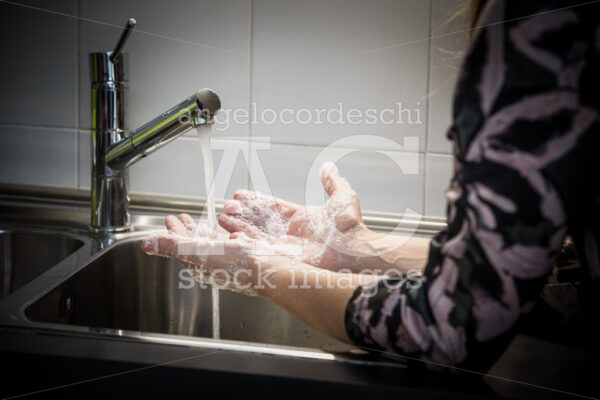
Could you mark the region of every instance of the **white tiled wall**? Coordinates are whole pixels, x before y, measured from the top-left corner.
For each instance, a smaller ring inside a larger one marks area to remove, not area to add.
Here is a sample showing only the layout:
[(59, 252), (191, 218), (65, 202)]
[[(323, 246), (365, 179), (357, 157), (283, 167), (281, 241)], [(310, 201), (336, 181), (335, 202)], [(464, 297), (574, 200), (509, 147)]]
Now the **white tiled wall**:
[[(337, 163), (341, 175), (346, 178), (359, 195), (362, 209), (402, 214), (408, 209), (418, 213), (423, 213), (424, 180), (423, 173), (423, 158), (421, 154), (394, 152), (385, 155), (375, 151), (347, 149), (336, 149), (331, 155), (336, 158), (340, 157)], [(317, 184), (311, 186), (309, 171), (322, 148), (313, 146), (301, 146), (274, 144), (267, 148), (259, 143), (253, 153), (252, 165), (260, 164), (265, 173), (268, 188), (260, 182), (254, 182), (262, 176), (252, 177), (253, 187), (262, 191), (270, 190), (273, 195), (304, 204), (307, 197), (306, 188), (325, 194), (318, 179), (313, 181)], [(400, 168), (411, 164), (415, 166), (414, 171)], [(315, 165), (314, 170), (319, 171), (319, 165)], [(313, 198), (309, 192), (309, 199)]]
[[(0, 42), (3, 55), (0, 79), (1, 94), (0, 99), (0, 124), (21, 124), (76, 128), (77, 124), (77, 70), (76, 66), (77, 52), (77, 19), (65, 17), (60, 14), (77, 15), (77, 0), (58, 0), (50, 2), (41, 0), (35, 1), (23, 1), (23, 6), (4, 3), (0, 4)], [(52, 13), (40, 11), (39, 7), (52, 11)]]
[[(342, 116), (352, 107), (364, 113), (369, 107), (378, 110), (395, 107), (397, 101), (410, 110), (416, 109), (422, 114), (420, 119), (414, 111), (410, 125), (407, 116), (404, 124), (390, 124), (380, 123), (375, 125), (338, 123), (339, 118), (332, 113), (331, 124), (324, 120), (322, 124), (260, 124), (252, 129), (257, 135), (270, 136), (276, 143), (326, 145), (344, 136), (371, 133), (399, 140), (405, 135), (418, 136), (424, 146), (426, 131), (424, 120), (427, 88), (428, 42), (424, 41), (405, 45), (401, 44), (429, 37), (429, 2), (421, 0), (344, 0), (330, 1), (256, 0), (254, 10), (253, 63), (253, 99), (259, 111), (266, 109), (335, 109), (341, 106)], [(356, 147), (368, 147), (370, 143), (358, 141)], [(398, 46), (387, 50), (376, 51), (386, 46)]]
[[(304, 123), (231, 121), (217, 125), (212, 141), (217, 175), (216, 191), (219, 197), (230, 197), (236, 188), (256, 188), (304, 204), (309, 170), (325, 146), (333, 143), (340, 170), (358, 192), (364, 210), (400, 213), (410, 210), (432, 216), (444, 216), (443, 193), (451, 174), (450, 146), (444, 134), (450, 121), (451, 95), (466, 34), (446, 35), (463, 28), (461, 19), (448, 19), (463, 3), (457, 0), (226, 0), (217, 2), (192, 0), (153, 1), (131, 0), (58, 0), (52, 2), (21, 0), (21, 6), (0, 2), (0, 42), (11, 60), (3, 63), (0, 80), (3, 90), (0, 102), (0, 182), (88, 188), (90, 156), (88, 52), (111, 50), (128, 16), (139, 22), (126, 47), (130, 64), (127, 124), (131, 130), (203, 87), (215, 89), (229, 113), (239, 109), (259, 117), (266, 109), (278, 113), (286, 109), (303, 110)], [(131, 191), (202, 197), (204, 193), (199, 143), (190, 133), (131, 167), (130, 184)], [(393, 123), (364, 121), (367, 109), (386, 110)], [(353, 108), (363, 115), (360, 123), (350, 123), (346, 113)], [(396, 141), (393, 146), (368, 138), (370, 134)], [(317, 114), (319, 109), (336, 110), (328, 123), (326, 114)], [(415, 147), (405, 146), (404, 138), (414, 139)], [(408, 172), (397, 165), (415, 165)], [(339, 123), (339, 109), (345, 123)]]
[(75, 187), (77, 183), (77, 133), (75, 129), (29, 127), (13, 126), (8, 127), (0, 126), (0, 182), (21, 183), (62, 187)]

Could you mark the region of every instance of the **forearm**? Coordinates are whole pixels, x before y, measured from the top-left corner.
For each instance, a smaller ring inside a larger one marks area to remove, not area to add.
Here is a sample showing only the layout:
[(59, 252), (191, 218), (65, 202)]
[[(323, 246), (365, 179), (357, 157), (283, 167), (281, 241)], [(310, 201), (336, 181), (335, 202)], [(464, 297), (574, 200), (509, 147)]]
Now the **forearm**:
[(263, 271), (262, 275), (265, 279), (271, 269), (268, 279), (269, 284), (259, 285), (258, 295), (279, 305), (296, 317), (315, 329), (323, 333), (345, 342), (350, 342), (346, 334), (344, 318), (348, 302), (357, 287), (377, 278), (373, 276), (361, 276), (354, 274), (333, 272), (298, 262), (292, 265), (289, 259), (282, 257), (274, 257), (268, 260), (269, 267)]
[(382, 234), (367, 230), (361, 236), (361, 240), (353, 242), (356, 247), (355, 253), (363, 255), (353, 259), (349, 268), (356, 273), (367, 270), (371, 273), (379, 275), (394, 274), (400, 273), (404, 275), (410, 272), (418, 271), (419, 272), (423, 270), (426, 264), (428, 257), (430, 242), (429, 238), (403, 236), (387, 234)]
[(394, 266), (401, 271), (405, 273), (409, 271), (422, 271), (427, 263), (431, 239), (420, 237), (412, 237), (393, 235), (387, 235), (386, 240), (390, 242), (387, 245), (388, 252), (382, 252), (381, 258), (388, 264)]

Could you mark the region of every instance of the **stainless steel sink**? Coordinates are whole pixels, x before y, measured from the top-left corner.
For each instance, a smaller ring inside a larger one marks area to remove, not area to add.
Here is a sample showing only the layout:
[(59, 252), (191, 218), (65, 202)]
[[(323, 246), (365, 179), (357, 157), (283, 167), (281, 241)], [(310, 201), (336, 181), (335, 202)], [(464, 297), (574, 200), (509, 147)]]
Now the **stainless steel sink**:
[(221, 338), (233, 340), (290, 346), (313, 348), (336, 352), (341, 352), (353, 349), (353, 347), (329, 337), (313, 329), (296, 318), (279, 306), (260, 298), (247, 296), (227, 291), (220, 291), (220, 326)]
[[(198, 285), (188, 289), (187, 282), (180, 280), (179, 273), (185, 267), (177, 260), (145, 255), (140, 248), (140, 239), (118, 242), (27, 308), (26, 315), (30, 320), (37, 322), (74, 325), (104, 329), (133, 331), (201, 337), (213, 337), (213, 313), (210, 287), (202, 288)], [(342, 351), (351, 347), (317, 332), (303, 323), (281, 308), (264, 300), (224, 291), (219, 291), (219, 302), (215, 309), (219, 316), (220, 339)]]
[(208, 337), (212, 335), (212, 306), (210, 289), (202, 289), (197, 286), (191, 289), (179, 289), (178, 272), (184, 267), (178, 260), (148, 256), (140, 250), (140, 242), (136, 240), (116, 244), (81, 270), (52, 290), (26, 310), (26, 316), (34, 321), (112, 329)]
[[(445, 390), (445, 384), (421, 375), (419, 368), (403, 373), (405, 365), (376, 357), (329, 338), (313, 330), (276, 305), (260, 299), (223, 291), (217, 296), (218, 303), (212, 304), (212, 288), (179, 289), (179, 272), (184, 268), (178, 261), (144, 255), (140, 249), (140, 240), (154, 230), (163, 229), (165, 213), (176, 214), (184, 210), (198, 216), (203, 206), (182, 200), (139, 198), (137, 212), (132, 215), (134, 231), (107, 236), (89, 235), (89, 194), (67, 193), (57, 199), (55, 193), (38, 195), (29, 191), (11, 192), (3, 196), (0, 188), (0, 350), (6, 353), (49, 356), (53, 366), (57, 358), (75, 358), (147, 365), (172, 365), (212, 372), (220, 371), (325, 382), (343, 382), (353, 385), (376, 382), (378, 388), (407, 383), (410, 394), (422, 384), (432, 396)], [(594, 358), (576, 349), (559, 345), (548, 348), (548, 341), (523, 339), (520, 334), (491, 372), (495, 376), (515, 382), (529, 382), (530, 388), (547, 386), (550, 380), (578, 382), (594, 364)], [(402, 219), (399, 226), (408, 234), (432, 235), (445, 225), (442, 221)], [(374, 213), (367, 222), (372, 229), (382, 231), (398, 225), (397, 219)], [(506, 387), (494, 384), (490, 393), (511, 398), (528, 386)], [(541, 353), (550, 372), (524, 377), (522, 371), (537, 371)], [(213, 305), (218, 314), (220, 337), (213, 336)], [(461, 397), (455, 386), (448, 385), (450, 397)], [(527, 397), (535, 398), (552, 393), (546, 391)], [(565, 364), (573, 373), (564, 378)], [(57, 373), (62, 379), (65, 372), (59, 368)], [(459, 386), (474, 387), (471, 382)]]
[[(0, 301), (0, 350), (10, 351), (19, 346), (26, 351), (57, 355), (84, 353), (93, 358), (138, 362), (149, 353), (170, 357), (178, 351), (197, 354), (221, 354), (229, 361), (213, 364), (213, 357), (201, 358), (213, 369), (256, 371), (256, 366), (264, 365), (264, 372), (294, 376), (301, 369), (297, 363), (319, 361), (328, 368), (346, 368), (349, 363), (373, 366), (389, 364), (353, 347), (330, 338), (312, 329), (278, 306), (262, 299), (196, 286), (187, 290), (189, 281), (180, 282), (180, 272), (185, 270), (180, 261), (145, 255), (140, 248), (141, 239), (164, 228), (164, 215), (186, 211), (197, 217), (204, 205), (189, 201), (140, 197), (132, 218), (134, 230), (108, 235), (97, 235), (89, 233), (89, 194), (70, 191), (56, 199), (56, 193), (42, 194), (14, 189), (3, 196), (0, 189), (0, 235), (2, 245), (3, 287), (8, 287)], [(369, 225), (379, 230), (395, 225), (394, 220), (376, 216)], [(436, 227), (431, 223), (417, 225), (410, 221), (404, 225), (408, 231), (419, 225), (420, 233)], [(151, 356), (148, 363), (163, 363), (164, 359)], [(393, 363), (394, 370), (405, 366)], [(18, 278), (20, 273), (28, 274), (25, 278)]]
[(0, 299), (5, 299), (12, 293), (28, 283), (61, 261), (81, 247), (83, 242), (77, 239), (64, 235), (46, 232), (0, 230)]

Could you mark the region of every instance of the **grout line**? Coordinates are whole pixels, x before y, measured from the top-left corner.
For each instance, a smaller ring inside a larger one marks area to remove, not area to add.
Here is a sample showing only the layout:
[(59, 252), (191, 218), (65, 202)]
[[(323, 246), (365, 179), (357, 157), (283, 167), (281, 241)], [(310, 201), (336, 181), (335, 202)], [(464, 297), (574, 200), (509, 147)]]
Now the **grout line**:
[[(268, 143), (274, 145), (302, 147), (317, 148), (321, 148), (329, 147), (327, 148), (337, 149), (365, 151), (392, 151), (387, 148), (373, 147), (360, 147), (358, 146), (354, 147), (332, 146), (328, 144), (308, 143), (298, 143), (273, 140), (262, 140), (260, 136), (251, 138), (240, 136), (220, 136), (217, 134), (216, 136), (212, 136), (210, 140), (240, 142), (248, 140), (253, 143)], [(411, 151), (408, 150), (404, 151), (395, 151), (398, 152), (412, 154), (416, 153), (421, 154), (431, 154), (452, 156), (452, 153), (445, 153), (437, 151)], [(177, 140), (185, 139), (195, 139), (195, 136), (185, 134)], [(83, 131), (90, 131), (88, 130), (80, 129)]]
[[(239, 143), (240, 142), (244, 142), (249, 141), (247, 137), (236, 136), (232, 137), (222, 136), (211, 136), (211, 142), (235, 142)], [(198, 142), (197, 134), (191, 135), (185, 134), (177, 138), (177, 142), (181, 141)], [(79, 133), (91, 133), (91, 129), (79, 129)], [(2, 127), (1, 123), (0, 127)]]
[(40, 124), (20, 124), (0, 123), (0, 128), (6, 128), (29, 129), (41, 129), (55, 131), (66, 132), (64, 131), (71, 132), (77, 132), (78, 130), (77, 128), (64, 126), (48, 126)]
[[(91, 133), (91, 129), (56, 126), (51, 126), (31, 124), (14, 124), (0, 123), (0, 128), (34, 129), (40, 129), (65, 132), (66, 131), (80, 133)], [(329, 147), (333, 149), (338, 149), (364, 151), (392, 151), (388, 149), (372, 147), (350, 147), (330, 146), (322, 144), (292, 143), (277, 141), (270, 141), (271, 144), (275, 145), (299, 147), (320, 148)], [(257, 138), (251, 139), (253, 138), (239, 137), (241, 136), (231, 137), (224, 136), (222, 137), (216, 136), (210, 140), (223, 141), (242, 142), (248, 140), (249, 143), (263, 143), (265, 142)], [(394, 152), (410, 154), (415, 154), (445, 156), (452, 157), (452, 153), (447, 153), (432, 151), (426, 152), (398, 151), (392, 150)], [(177, 140), (197, 141), (195, 136), (186, 136), (184, 135)]]
[[(248, 140), (253, 143), (268, 143), (274, 145), (291, 146), (300, 147), (319, 148), (344, 149), (348, 149), (362, 151), (390, 151), (389, 148), (373, 147), (364, 147), (357, 146), (353, 147), (345, 146), (333, 146), (329, 144), (309, 143), (298, 143), (274, 140), (262, 140), (262, 136), (247, 139), (242, 137), (232, 137), (222, 136), (224, 137), (215, 136), (214, 139), (219, 140), (241, 141)], [(419, 153), (418, 154), (439, 154), (452, 155), (450, 153), (418, 151), (400, 150), (396, 151), (411, 154)]]
[[(318, 144), (296, 143), (292, 143), (276, 141), (268, 141), (272, 145), (288, 146), (299, 147), (304, 147), (320, 149), (326, 148), (335, 149), (345, 150), (366, 151), (381, 151), (398, 153), (415, 154), (419, 154), (424, 155), (427, 153), (421, 151), (395, 150), (389, 150), (389, 148), (369, 147), (353, 147), (333, 146), (326, 144)], [(252, 140), (251, 138), (251, 142), (256, 143), (268, 143), (259, 139)]]
[[(432, 57), (432, 39), (434, 19), (433, 10), (434, 4), (433, 6), (434, 0), (429, 0), (429, 26), (428, 35), (430, 39), (427, 42), (428, 49), (427, 56), (427, 70), (426, 81), (427, 87), (426, 106), (425, 134), (424, 142), (425, 146), (424, 150), (424, 154), (427, 154), (430, 131), (430, 126), (429, 122), (430, 118), (430, 103), (431, 99), (429, 95), (431, 92), (431, 79)], [(423, 168), (423, 186), (422, 207), (423, 213), (425, 213), (427, 201), (427, 157), (424, 157)]]
[(78, 131), (76, 137), (76, 155), (77, 153), (76, 162), (76, 176), (77, 178), (76, 187), (80, 187), (81, 178), (80, 173), (80, 136), (79, 132), (80, 124), (80, 98), (79, 94), (80, 76), (80, 19), (79, 21), (80, 13), (80, 0), (76, 0), (75, 4), (77, 17), (76, 22), (76, 44), (75, 55), (76, 69), (75, 92), (76, 103), (75, 108), (76, 119), (75, 123)]
[[(248, 111), (250, 115), (252, 115), (253, 109), (253, 60), (254, 24), (254, 0), (250, 0), (249, 27), (249, 98), (249, 104)], [(248, 120), (248, 154), (246, 162), (248, 167), (247, 174), (247, 189), (250, 190), (251, 188), (252, 143), (252, 121)]]
[(453, 157), (453, 154), (449, 153), (435, 152), (431, 151), (433, 152), (428, 152), (423, 154), (429, 155), (442, 156)]

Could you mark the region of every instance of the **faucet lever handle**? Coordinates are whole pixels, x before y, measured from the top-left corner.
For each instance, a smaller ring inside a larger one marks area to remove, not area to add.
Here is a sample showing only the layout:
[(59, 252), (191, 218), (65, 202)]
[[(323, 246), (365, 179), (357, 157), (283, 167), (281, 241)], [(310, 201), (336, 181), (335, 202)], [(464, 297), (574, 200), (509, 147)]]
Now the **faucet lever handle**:
[(117, 60), (120, 55), (122, 49), (129, 36), (134, 28), (136, 24), (136, 20), (133, 18), (129, 18), (116, 46), (112, 52), (109, 60), (113, 63)]

